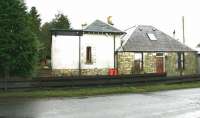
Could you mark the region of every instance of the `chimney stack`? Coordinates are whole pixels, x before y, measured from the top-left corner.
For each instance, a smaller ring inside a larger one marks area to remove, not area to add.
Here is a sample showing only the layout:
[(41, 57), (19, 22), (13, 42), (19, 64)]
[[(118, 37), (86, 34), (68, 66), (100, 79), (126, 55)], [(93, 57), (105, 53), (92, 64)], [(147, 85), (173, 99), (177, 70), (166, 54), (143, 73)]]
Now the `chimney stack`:
[(112, 16), (108, 16), (107, 19), (107, 23), (111, 25), (114, 25), (112, 21)]

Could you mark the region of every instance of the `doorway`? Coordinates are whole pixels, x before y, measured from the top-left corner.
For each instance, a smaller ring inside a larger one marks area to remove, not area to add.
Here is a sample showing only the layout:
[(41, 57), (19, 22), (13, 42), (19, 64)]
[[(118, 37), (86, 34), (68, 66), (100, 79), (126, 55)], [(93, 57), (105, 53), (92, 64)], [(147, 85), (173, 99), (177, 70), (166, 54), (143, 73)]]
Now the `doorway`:
[(164, 73), (164, 61), (163, 57), (156, 57), (156, 73)]

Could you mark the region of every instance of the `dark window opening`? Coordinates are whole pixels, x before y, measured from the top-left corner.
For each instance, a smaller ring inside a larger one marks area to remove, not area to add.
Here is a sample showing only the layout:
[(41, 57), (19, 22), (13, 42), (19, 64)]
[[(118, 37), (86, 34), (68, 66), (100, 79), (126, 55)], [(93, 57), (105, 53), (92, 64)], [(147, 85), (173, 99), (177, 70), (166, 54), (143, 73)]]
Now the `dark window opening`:
[(143, 53), (135, 53), (134, 66), (134, 73), (138, 73), (142, 71), (143, 71)]
[(92, 63), (92, 56), (91, 47), (88, 46), (86, 49), (86, 63)]
[(183, 52), (179, 52), (177, 53), (178, 55), (178, 69), (181, 70), (181, 69), (184, 70), (185, 68), (185, 56)]
[(163, 53), (156, 53), (156, 56), (163, 56)]

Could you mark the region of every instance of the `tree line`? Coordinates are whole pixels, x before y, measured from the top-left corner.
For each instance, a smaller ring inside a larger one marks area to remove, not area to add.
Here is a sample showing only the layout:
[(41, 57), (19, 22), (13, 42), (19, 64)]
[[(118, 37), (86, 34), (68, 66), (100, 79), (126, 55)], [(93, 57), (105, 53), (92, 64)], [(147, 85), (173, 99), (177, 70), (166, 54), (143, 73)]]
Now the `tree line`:
[(29, 12), (25, 4), (19, 0), (0, 0), (0, 77), (19, 76), (33, 76), (37, 71), (40, 66), (40, 62), (51, 58), (51, 36), (50, 29), (54, 28), (59, 29), (71, 29), (70, 21), (67, 16), (61, 13), (56, 14), (54, 19), (52, 21), (41, 24), (41, 19), (36, 7), (32, 7)]

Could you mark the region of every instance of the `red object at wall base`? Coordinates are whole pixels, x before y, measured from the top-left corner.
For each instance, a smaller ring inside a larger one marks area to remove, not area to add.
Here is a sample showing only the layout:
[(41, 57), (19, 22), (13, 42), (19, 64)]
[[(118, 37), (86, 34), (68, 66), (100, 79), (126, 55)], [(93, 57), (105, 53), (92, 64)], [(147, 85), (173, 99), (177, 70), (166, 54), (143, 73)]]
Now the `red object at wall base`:
[(110, 68), (108, 71), (108, 75), (111, 76), (115, 76), (119, 73), (117, 73), (117, 69), (113, 68)]

